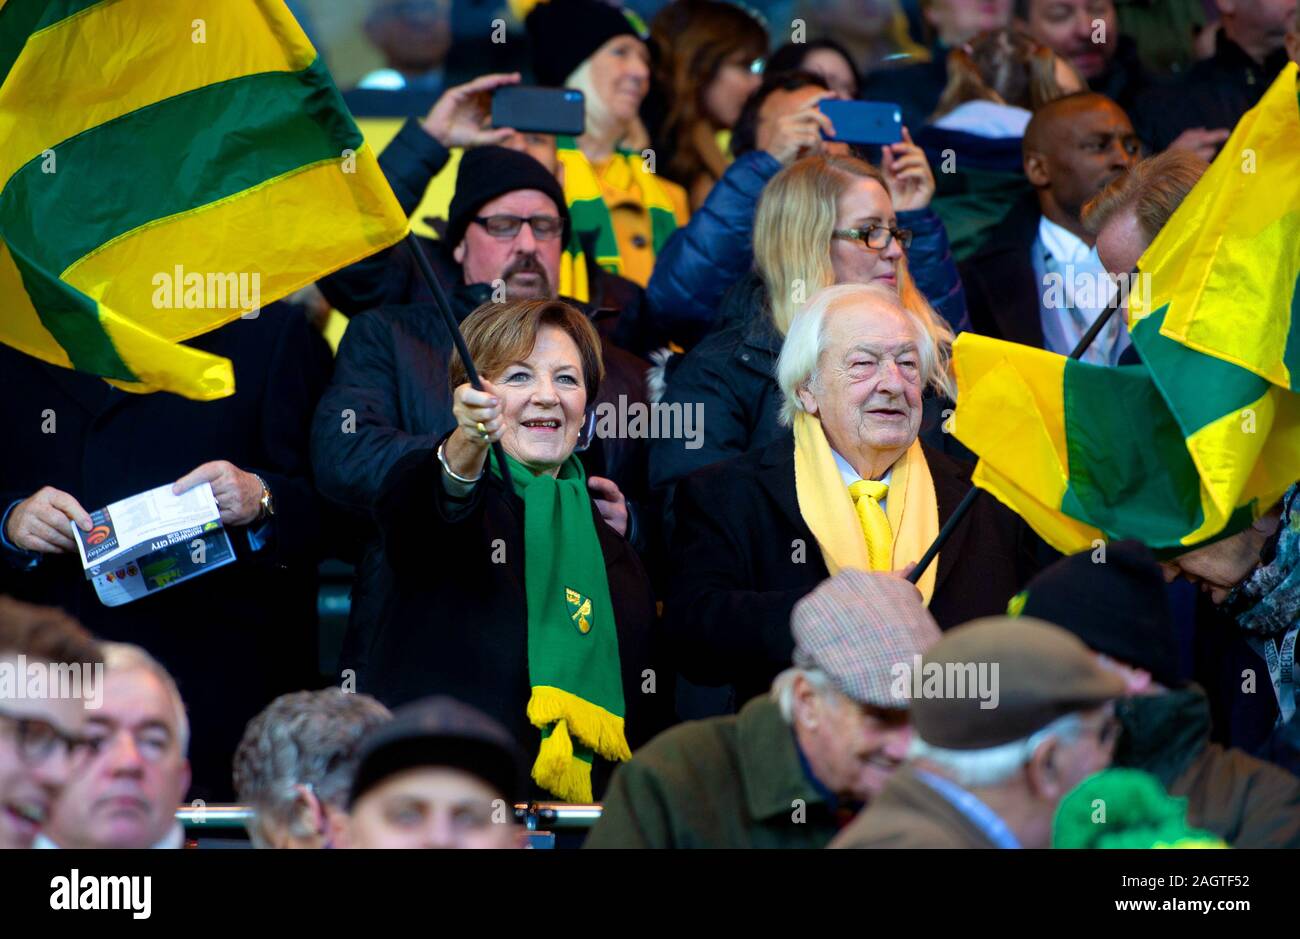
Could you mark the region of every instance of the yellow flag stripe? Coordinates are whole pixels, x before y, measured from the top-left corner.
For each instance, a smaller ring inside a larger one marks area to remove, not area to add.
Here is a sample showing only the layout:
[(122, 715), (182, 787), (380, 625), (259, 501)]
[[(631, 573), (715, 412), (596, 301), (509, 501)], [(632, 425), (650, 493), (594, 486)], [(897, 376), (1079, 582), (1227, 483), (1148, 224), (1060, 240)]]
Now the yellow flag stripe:
[[(274, 178), (228, 198), (137, 228), (76, 263), (63, 278), (93, 298), (116, 309), (132, 310), (138, 324), (171, 340), (184, 340), (235, 318), (243, 311), (234, 305), (212, 310), (176, 309), (176, 266), (184, 273), (233, 273), (247, 276), (250, 288), (255, 276), (262, 306), (396, 242), (405, 235), (406, 221), (391, 196), (372, 150), (364, 144), (355, 156), (355, 173), (335, 158)], [(280, 236), (268, 242), (263, 233), (272, 222)], [(171, 269), (158, 270), (157, 258), (167, 258)], [(341, 209), (322, 217), (322, 205)], [(329, 238), (321, 238), (321, 225), (329, 225)], [(121, 277), (123, 271), (140, 272), (134, 277)], [(212, 231), (222, 231), (222, 239), (212, 239)]]
[[(19, 168), (70, 137), (167, 98), (225, 80), (271, 71), (298, 71), (310, 65), (317, 55), (307, 38), (279, 0), (170, 0), (146, 16), (139, 2), (105, 3), (62, 21), (31, 36), (0, 91), (0, 190)], [(251, 15), (273, 22), (275, 29), (248, 28)], [(96, 168), (56, 167), (55, 172), (96, 172)], [(202, 20), (202, 42), (198, 42), (194, 20)]]

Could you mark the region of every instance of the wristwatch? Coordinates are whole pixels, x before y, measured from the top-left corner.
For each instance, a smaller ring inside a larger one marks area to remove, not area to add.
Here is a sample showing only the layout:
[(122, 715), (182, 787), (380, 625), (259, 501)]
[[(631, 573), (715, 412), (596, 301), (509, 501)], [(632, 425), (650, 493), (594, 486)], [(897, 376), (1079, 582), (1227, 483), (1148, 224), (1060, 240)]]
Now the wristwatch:
[(254, 477), (261, 486), (262, 490), (260, 501), (260, 510), (257, 520), (260, 521), (272, 517), (274, 513), (273, 497), (271, 491), (263, 478), (259, 474), (253, 473)]

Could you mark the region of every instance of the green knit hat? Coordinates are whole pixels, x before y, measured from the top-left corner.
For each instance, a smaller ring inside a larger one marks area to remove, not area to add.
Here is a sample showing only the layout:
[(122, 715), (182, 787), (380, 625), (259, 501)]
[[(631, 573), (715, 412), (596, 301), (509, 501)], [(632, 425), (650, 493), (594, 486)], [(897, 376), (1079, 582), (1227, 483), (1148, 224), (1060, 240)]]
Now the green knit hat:
[(1116, 768), (1102, 771), (1087, 778), (1061, 800), (1054, 818), (1052, 844), (1054, 848), (1109, 849), (1194, 848), (1225, 848), (1225, 842), (1211, 833), (1190, 827), (1186, 820), (1187, 800), (1170, 796), (1155, 777), (1141, 770)]

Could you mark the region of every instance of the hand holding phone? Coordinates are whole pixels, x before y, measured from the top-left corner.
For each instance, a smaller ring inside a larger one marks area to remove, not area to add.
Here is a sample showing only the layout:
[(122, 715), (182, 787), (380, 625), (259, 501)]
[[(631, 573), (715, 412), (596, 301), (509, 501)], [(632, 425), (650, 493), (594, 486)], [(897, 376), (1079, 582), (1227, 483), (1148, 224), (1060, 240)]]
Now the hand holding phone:
[(422, 124), (425, 130), (445, 147), (470, 147), (502, 143), (509, 135), (509, 129), (495, 130), (487, 127), (492, 93), (497, 89), (519, 83), (520, 73), (501, 73), (482, 76), (464, 84), (450, 88), (439, 98)]
[(492, 99), (492, 126), (496, 128), (511, 128), (518, 132), (579, 136), (585, 131), (585, 102), (582, 92), (566, 88), (550, 88), (517, 85), (497, 88)]

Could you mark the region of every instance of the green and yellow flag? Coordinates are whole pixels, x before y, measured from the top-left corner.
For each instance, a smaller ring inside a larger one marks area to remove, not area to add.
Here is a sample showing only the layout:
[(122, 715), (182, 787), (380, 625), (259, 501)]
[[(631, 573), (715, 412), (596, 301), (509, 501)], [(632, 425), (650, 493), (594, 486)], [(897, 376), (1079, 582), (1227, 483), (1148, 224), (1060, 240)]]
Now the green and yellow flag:
[(0, 341), (50, 363), (101, 376), (129, 392), (165, 390), (198, 400), (221, 398), (235, 391), (230, 361), (179, 345), (396, 242), (406, 233), (406, 219), (321, 59), (281, 0), (0, 0), (0, 272)]
[(1273, 505), (1300, 476), (1300, 259), (1300, 106), (1295, 65), (1290, 65), (1238, 126), (1216, 160), (1139, 261), (1139, 272), (1150, 281), (1130, 293), (1131, 337), (1143, 364), (1113, 368), (1088, 365), (1042, 350), (968, 334), (959, 337), (953, 350), (959, 402), (952, 430), (980, 459), (972, 480), (1021, 515), (1049, 544), (1066, 553), (1087, 549), (1095, 539), (1135, 538), (1168, 555), (1238, 531)]

